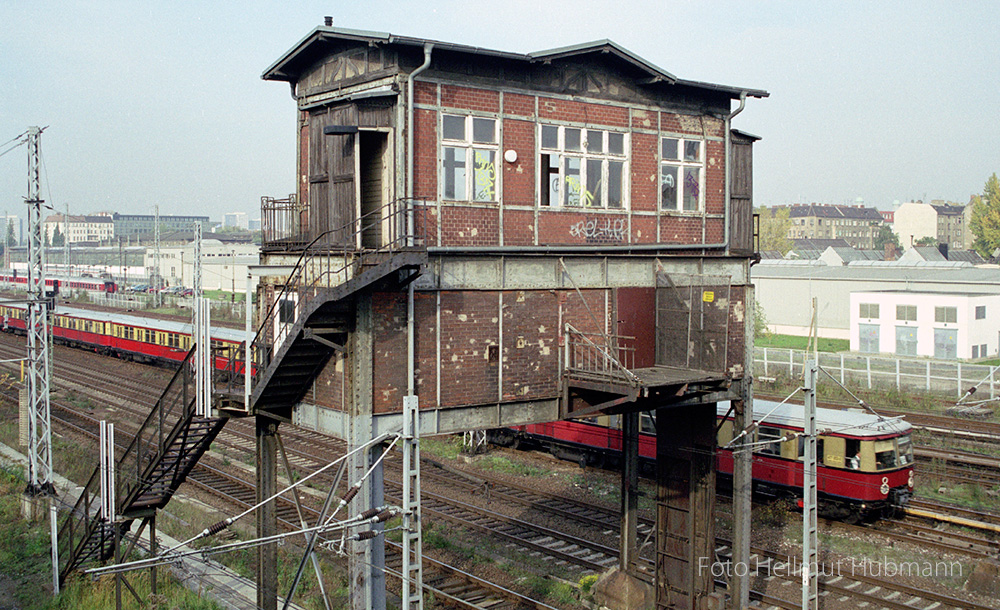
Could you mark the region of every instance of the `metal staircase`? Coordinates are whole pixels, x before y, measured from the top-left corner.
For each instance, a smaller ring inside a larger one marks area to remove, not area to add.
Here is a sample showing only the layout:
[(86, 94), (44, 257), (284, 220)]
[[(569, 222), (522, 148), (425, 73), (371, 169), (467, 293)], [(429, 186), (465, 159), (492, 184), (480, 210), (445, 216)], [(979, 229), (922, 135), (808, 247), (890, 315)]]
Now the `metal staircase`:
[[(354, 298), (365, 290), (399, 290), (417, 277), (428, 258), (422, 241), (414, 236), (411, 200), (397, 200), (364, 216), (346, 227), (320, 234), (306, 247), (258, 326), (258, 332), (251, 344), (253, 382), (251, 396), (251, 413), (263, 411), (287, 417), (290, 409), (302, 398), (335, 351), (342, 350), (354, 323)], [(344, 245), (336, 246), (324, 245), (331, 235), (337, 235)], [(363, 243), (373, 233), (377, 234), (378, 243), (366, 248)]]
[(135, 436), (116, 459), (115, 496), (118, 500), (114, 520), (106, 520), (99, 514), (100, 498), (100, 473), (98, 467), (83, 489), (78, 500), (59, 530), (60, 577), (63, 582), (71, 571), (88, 563), (107, 560), (113, 556), (116, 540), (130, 529), (133, 520), (153, 516), (158, 508), (163, 508), (223, 427), (226, 418), (200, 418), (195, 416), (194, 400), (195, 396), (194, 371), (191, 364), (197, 345), (188, 354)]
[[(335, 351), (342, 348), (354, 322), (354, 298), (360, 291), (399, 289), (415, 279), (427, 258), (423, 243), (414, 236), (413, 208), (410, 201), (395, 201), (335, 231), (324, 232), (307, 245), (261, 323), (251, 347), (253, 380), (250, 413), (234, 408), (239, 383), (246, 351), (230, 358), (229, 387), (220, 393), (215, 387), (214, 402), (218, 412), (230, 415), (250, 415), (263, 410), (280, 415), (300, 400)], [(166, 504), (219, 433), (229, 417), (198, 417), (195, 413), (195, 376), (192, 364), (196, 346), (189, 353), (129, 445), (117, 456), (115, 482), (117, 505), (113, 521), (100, 516), (100, 472), (97, 468), (59, 530), (60, 578), (63, 582), (70, 572), (86, 564), (110, 559), (135, 520), (144, 519), (143, 526)], [(345, 245), (333, 246), (325, 243), (331, 234), (346, 236)], [(375, 233), (380, 243), (370, 248), (361, 243)]]

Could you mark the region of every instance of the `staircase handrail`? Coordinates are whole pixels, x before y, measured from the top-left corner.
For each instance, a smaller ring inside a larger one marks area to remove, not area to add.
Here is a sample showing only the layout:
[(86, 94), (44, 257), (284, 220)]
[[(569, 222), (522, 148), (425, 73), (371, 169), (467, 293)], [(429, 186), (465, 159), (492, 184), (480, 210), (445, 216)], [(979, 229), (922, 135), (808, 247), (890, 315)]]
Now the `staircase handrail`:
[[(593, 341), (584, 333), (575, 328), (571, 323), (564, 323), (566, 336), (565, 345), (565, 367), (569, 370), (578, 370), (588, 372), (599, 372), (595, 369), (589, 369), (577, 366), (575, 362), (570, 359), (576, 355), (573, 349), (575, 337), (600, 356), (602, 362), (611, 365), (611, 369), (616, 371), (623, 375), (630, 385), (637, 387), (641, 385), (641, 381), (614, 352), (623, 350), (634, 351), (634, 349), (620, 345), (620, 340), (632, 340), (636, 338), (604, 333), (591, 333), (603, 337), (605, 341), (604, 346), (598, 344)], [(603, 367), (600, 372), (605, 372), (608, 367)]]

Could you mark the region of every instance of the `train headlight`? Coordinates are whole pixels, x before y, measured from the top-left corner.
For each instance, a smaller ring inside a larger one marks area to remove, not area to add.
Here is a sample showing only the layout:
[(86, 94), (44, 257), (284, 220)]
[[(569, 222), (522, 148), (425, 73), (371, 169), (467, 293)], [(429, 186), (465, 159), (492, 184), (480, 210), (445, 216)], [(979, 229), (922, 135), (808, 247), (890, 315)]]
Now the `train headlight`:
[(888, 477), (882, 477), (881, 485), (880, 490), (883, 495), (888, 495), (890, 489), (888, 481)]
[(912, 489), (914, 486), (914, 473), (912, 469), (909, 471), (908, 480), (908, 487)]

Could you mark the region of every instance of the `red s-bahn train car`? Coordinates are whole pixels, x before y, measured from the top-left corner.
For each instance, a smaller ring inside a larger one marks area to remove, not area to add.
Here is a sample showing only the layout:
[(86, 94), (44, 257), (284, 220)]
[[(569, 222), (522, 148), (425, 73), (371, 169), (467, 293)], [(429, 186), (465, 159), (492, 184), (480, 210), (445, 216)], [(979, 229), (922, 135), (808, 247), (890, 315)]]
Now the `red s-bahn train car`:
[[(116, 293), (118, 289), (117, 283), (112, 280), (97, 278), (48, 276), (45, 281), (47, 290), (57, 294), (61, 291), (68, 292), (83, 290), (85, 291), (112, 294)], [(0, 274), (0, 283), (5, 283), (26, 285), (28, 281), (27, 274), (5, 272)]]
[[(897, 419), (887, 419), (854, 410), (817, 409), (818, 496), (821, 515), (850, 520), (875, 515), (907, 505), (913, 489), (913, 454), (910, 423)], [(774, 496), (801, 496), (804, 440), (795, 434), (803, 431), (802, 406), (759, 400), (754, 402), (754, 420), (759, 424), (754, 430), (753, 478), (756, 492)], [(528, 445), (547, 449), (558, 457), (577, 461), (582, 465), (601, 465), (608, 461), (617, 462), (621, 449), (621, 434), (618, 416), (602, 416), (583, 420), (560, 421), (490, 431), (490, 440), (499, 445), (513, 447)], [(717, 462), (720, 485), (730, 486), (733, 469), (733, 451), (726, 446), (735, 436), (727, 402), (717, 405), (719, 424)], [(639, 457), (646, 467), (654, 465), (656, 453), (655, 422), (647, 413), (640, 416)]]
[[(140, 362), (173, 365), (181, 363), (192, 346), (192, 324), (114, 312), (85, 310), (60, 306), (52, 315), (51, 331), (55, 342)], [(217, 327), (211, 330), (216, 369), (242, 374), (242, 365), (231, 360), (244, 339), (244, 334), (232, 329)], [(4, 304), (0, 306), (2, 329), (6, 332), (24, 333), (26, 328), (25, 319), (26, 311), (24, 305)]]

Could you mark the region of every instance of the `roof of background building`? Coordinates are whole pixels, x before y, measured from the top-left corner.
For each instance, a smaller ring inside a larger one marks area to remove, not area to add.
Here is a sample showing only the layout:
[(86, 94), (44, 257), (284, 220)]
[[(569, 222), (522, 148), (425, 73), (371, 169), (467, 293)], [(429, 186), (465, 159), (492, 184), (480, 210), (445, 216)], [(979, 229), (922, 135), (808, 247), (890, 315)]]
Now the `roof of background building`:
[(824, 251), (826, 248), (831, 247), (837, 248), (844, 247), (851, 248), (851, 244), (842, 238), (832, 239), (816, 239), (801, 238), (792, 240), (794, 250), (800, 250), (800, 249)]
[(1000, 267), (974, 267), (964, 262), (926, 263), (915, 265), (900, 265), (889, 262), (866, 261), (853, 263), (847, 266), (807, 265), (803, 266), (775, 264), (777, 261), (764, 261), (752, 267), (751, 275), (756, 277), (848, 281), (904, 281), (915, 284), (930, 283), (960, 285), (994, 286), (1000, 293)]
[[(99, 215), (69, 215), (68, 217), (70, 222), (77, 223), (112, 223), (113, 221), (111, 217)], [(56, 222), (66, 222), (66, 216), (61, 214), (51, 214), (44, 221), (45, 223)]]
[(959, 216), (963, 214), (965, 207), (963, 206), (939, 205), (930, 204), (938, 215), (953, 216)]
[(876, 208), (830, 204), (796, 204), (792, 205), (773, 206), (771, 210), (789, 209), (791, 218), (807, 217), (830, 218), (883, 221), (883, 216)]
[(846, 262), (866, 260), (884, 260), (884, 252), (876, 250), (863, 250), (850, 247), (831, 247), (829, 249)]

